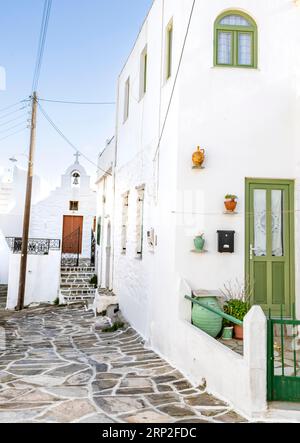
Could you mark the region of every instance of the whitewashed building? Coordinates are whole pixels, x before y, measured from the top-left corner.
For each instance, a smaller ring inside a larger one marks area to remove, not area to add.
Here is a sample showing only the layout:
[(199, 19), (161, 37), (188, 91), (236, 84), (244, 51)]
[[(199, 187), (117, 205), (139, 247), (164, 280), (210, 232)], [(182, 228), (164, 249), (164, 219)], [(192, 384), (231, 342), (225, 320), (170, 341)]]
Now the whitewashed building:
[(96, 261), (97, 273), (99, 277), (98, 286), (103, 289), (112, 290), (113, 286), (113, 240), (112, 235), (113, 231), (114, 209), (114, 180), (113, 176), (115, 153), (115, 139), (114, 136), (111, 140), (107, 141), (106, 147), (100, 154), (98, 159), (97, 186), (97, 210)]
[[(65, 267), (91, 267), (90, 273), (92, 278), (94, 263), (94, 253), (93, 248), (96, 217), (96, 192), (91, 188), (90, 179), (84, 168), (79, 162), (79, 154), (77, 154), (75, 162), (69, 166), (61, 178), (61, 185), (51, 192), (49, 196), (32, 205), (30, 226), (25, 297), (25, 306), (35, 303), (48, 302), (53, 303), (60, 295), (60, 288), (63, 288), (65, 292), (72, 288), (73, 293), (68, 294), (72, 300), (74, 293), (87, 291), (88, 284), (80, 285), (73, 282), (62, 286), (61, 270)], [(14, 309), (17, 303), (19, 278), (22, 229), (16, 235), (7, 240), (11, 249), (8, 253), (8, 286), (7, 309)], [(80, 269), (77, 278), (81, 278)], [(0, 246), (4, 244), (2, 237)]]
[[(8, 284), (8, 273), (9, 251), (8, 245), (4, 238), (9, 237), (22, 237), (25, 196), (27, 175), (27, 172), (17, 166), (5, 168), (0, 176), (0, 238), (0, 284)], [(41, 179), (35, 175), (33, 181), (33, 188), (32, 201), (34, 205), (42, 198)]]
[[(285, 316), (291, 316), (294, 302), (300, 317), (299, 243), (300, 161), (300, 96), (300, 54), (297, 46), (300, 36), (300, 8), (295, 0), (218, 0), (155, 0), (119, 78), (116, 144), (113, 287), (120, 300), (121, 309), (130, 322), (154, 348), (184, 372), (197, 384), (205, 377), (211, 391), (232, 401), (238, 409), (249, 414), (259, 414), (266, 410), (266, 369), (264, 333), (259, 337), (247, 322), (244, 359), (190, 326), (190, 304), (184, 298), (192, 289), (219, 290), (229, 281), (248, 281), (253, 289), (252, 303), (277, 316), (283, 303)], [(229, 253), (220, 253), (217, 231), (229, 231), (235, 239), (234, 249)], [(224, 198), (227, 193), (238, 195), (238, 208), (234, 214), (224, 213)], [(198, 145), (205, 150), (204, 168), (193, 168), (192, 155)], [(203, 254), (195, 254), (193, 238), (200, 233), (205, 233), (206, 245)], [(265, 321), (255, 309), (248, 320), (257, 315), (257, 328), (265, 332)]]

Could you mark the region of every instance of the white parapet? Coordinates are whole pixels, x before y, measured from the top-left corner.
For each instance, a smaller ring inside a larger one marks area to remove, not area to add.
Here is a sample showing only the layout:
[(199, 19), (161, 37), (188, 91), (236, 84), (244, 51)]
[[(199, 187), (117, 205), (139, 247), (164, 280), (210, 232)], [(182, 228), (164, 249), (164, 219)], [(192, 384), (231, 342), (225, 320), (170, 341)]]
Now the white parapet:
[(185, 299), (184, 295), (190, 295), (192, 291), (188, 284), (182, 280), (179, 291), (181, 299), (180, 306), (180, 320), (176, 327), (176, 336), (173, 341), (177, 343), (169, 354), (169, 360), (189, 378), (193, 384), (197, 386), (205, 380), (209, 391), (220, 398), (228, 401), (241, 413), (250, 418), (262, 417), (267, 409), (267, 320), (260, 306), (253, 306), (244, 321), (244, 356), (233, 351), (191, 324), (191, 302)]

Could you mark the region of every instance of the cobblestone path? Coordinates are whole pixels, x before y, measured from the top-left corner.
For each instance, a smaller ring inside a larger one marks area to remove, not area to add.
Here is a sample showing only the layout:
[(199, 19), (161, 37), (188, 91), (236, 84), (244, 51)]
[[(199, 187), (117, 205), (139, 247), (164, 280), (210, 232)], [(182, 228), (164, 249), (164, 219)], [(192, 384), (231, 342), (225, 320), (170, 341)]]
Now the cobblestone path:
[(142, 338), (132, 329), (106, 334), (96, 331), (94, 314), (78, 306), (66, 308), (47, 308), (11, 314), (0, 313), (0, 422), (34, 422), (133, 423), (188, 423), (241, 422), (246, 421), (234, 412), (229, 406), (206, 393), (204, 388), (195, 388), (176, 370), (150, 350), (145, 348)]

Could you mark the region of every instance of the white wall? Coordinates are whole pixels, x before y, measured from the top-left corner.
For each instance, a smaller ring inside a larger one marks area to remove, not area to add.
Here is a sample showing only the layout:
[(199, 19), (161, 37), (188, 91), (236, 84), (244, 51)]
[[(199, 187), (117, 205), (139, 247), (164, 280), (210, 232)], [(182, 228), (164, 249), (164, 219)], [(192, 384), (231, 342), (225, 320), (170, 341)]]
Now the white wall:
[[(28, 255), (28, 259), (26, 279), (25, 302), (25, 306), (31, 305), (31, 303), (54, 302), (58, 296), (60, 281), (60, 264), (61, 258), (60, 251), (50, 251), (48, 255)], [(12, 254), (11, 252), (9, 260), (9, 275), (7, 304), (7, 308), (12, 310), (17, 306), (20, 267), (21, 254)]]
[(0, 284), (4, 285), (8, 284), (8, 269), (9, 253), (9, 249), (7, 243), (3, 234), (0, 229)]
[[(148, 16), (119, 79), (119, 97), (117, 127), (116, 201), (114, 246), (115, 252), (114, 287), (125, 315), (154, 348), (179, 367), (188, 369), (197, 340), (188, 349), (184, 331), (179, 325), (183, 300), (178, 289), (178, 282), (183, 278), (195, 289), (219, 290), (229, 280), (244, 280), (245, 242), (245, 177), (296, 179), (296, 211), (300, 205), (300, 127), (299, 123), (300, 111), (300, 55), (297, 42), (300, 38), (300, 9), (290, 0), (240, 0), (234, 4), (229, 0), (210, 1), (197, 0), (178, 79), (158, 155), (155, 155), (174, 81), (193, 0), (156, 0)], [(224, 11), (233, 8), (247, 12), (256, 20), (258, 27), (258, 69), (224, 68), (213, 66), (213, 39), (215, 19)], [(150, 227), (155, 227), (158, 243), (154, 251), (148, 251), (145, 241), (143, 261), (135, 259), (136, 221), (136, 186), (146, 184), (144, 235)], [(172, 16), (174, 25), (173, 75), (167, 83), (163, 79), (165, 52), (165, 29)], [(223, 255), (217, 253), (217, 230), (236, 230), (235, 253)], [(129, 207), (128, 246), (126, 255), (121, 254), (122, 194), (129, 191)], [(143, 99), (139, 98), (140, 55), (147, 44), (148, 50), (148, 91)], [(239, 195), (238, 216), (224, 216), (224, 197), (228, 192)], [(205, 170), (192, 170), (191, 156), (198, 145), (206, 149)], [(299, 238), (300, 215), (296, 212), (296, 267), (298, 312), (300, 316)], [(207, 254), (192, 254), (193, 237), (201, 231), (205, 233)], [(131, 76), (130, 112), (128, 120), (124, 123), (123, 118), (125, 81)], [(185, 365), (182, 360), (185, 351)], [(214, 383), (211, 376), (208, 383)]]
[(115, 152), (116, 146), (114, 137), (107, 141), (105, 149), (100, 154), (98, 158), (98, 175), (96, 184), (97, 186), (97, 224), (100, 217), (101, 219), (101, 229), (100, 244), (97, 245), (96, 254), (97, 259), (96, 264), (98, 279), (98, 285), (102, 288), (112, 290), (113, 288), (113, 248), (114, 242), (113, 238), (114, 222), (114, 190), (115, 182), (114, 178)]

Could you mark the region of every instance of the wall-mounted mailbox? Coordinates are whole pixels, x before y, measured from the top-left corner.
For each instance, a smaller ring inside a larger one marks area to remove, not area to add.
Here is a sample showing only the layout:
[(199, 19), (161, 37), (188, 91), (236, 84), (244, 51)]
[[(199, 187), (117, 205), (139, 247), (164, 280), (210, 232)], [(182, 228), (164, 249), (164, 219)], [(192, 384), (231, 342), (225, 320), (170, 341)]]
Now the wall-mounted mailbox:
[(235, 251), (235, 231), (217, 231), (218, 233), (218, 252), (221, 253), (234, 253)]

